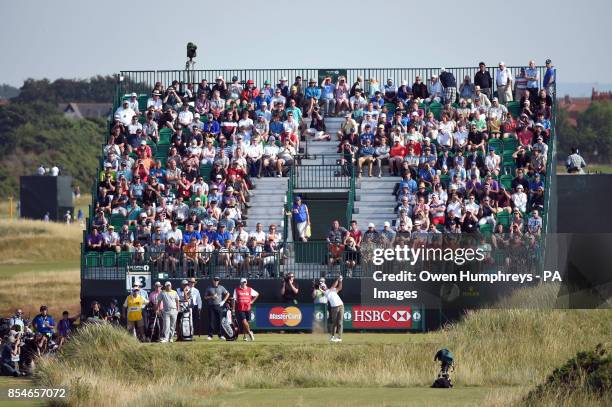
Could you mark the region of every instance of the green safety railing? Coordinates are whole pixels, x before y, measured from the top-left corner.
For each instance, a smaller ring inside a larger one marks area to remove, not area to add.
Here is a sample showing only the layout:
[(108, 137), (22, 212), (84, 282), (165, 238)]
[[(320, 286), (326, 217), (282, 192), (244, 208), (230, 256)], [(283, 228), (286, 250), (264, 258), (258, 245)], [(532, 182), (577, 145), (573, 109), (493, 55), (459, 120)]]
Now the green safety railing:
[(347, 190), (351, 188), (351, 181), (354, 177), (354, 171), (350, 171), (341, 164), (334, 164), (318, 165), (310, 165), (292, 166), (290, 176), (294, 190)]
[(180, 278), (193, 277), (204, 278), (218, 275), (224, 278), (278, 278), (286, 260), (283, 256), (283, 248), (271, 253), (261, 253), (254, 255), (239, 253), (246, 260), (242, 266), (226, 265), (225, 256), (235, 257), (236, 251), (224, 252), (199, 253), (200, 258), (197, 262), (190, 259), (185, 253), (179, 252), (173, 261), (165, 261), (169, 257), (167, 253), (158, 254), (148, 251), (144, 253), (106, 251), (102, 252), (92, 251), (86, 252), (82, 244), (81, 269), (81, 279), (86, 280), (124, 280), (127, 274), (133, 266), (143, 267), (156, 278), (160, 275), (171, 278)]

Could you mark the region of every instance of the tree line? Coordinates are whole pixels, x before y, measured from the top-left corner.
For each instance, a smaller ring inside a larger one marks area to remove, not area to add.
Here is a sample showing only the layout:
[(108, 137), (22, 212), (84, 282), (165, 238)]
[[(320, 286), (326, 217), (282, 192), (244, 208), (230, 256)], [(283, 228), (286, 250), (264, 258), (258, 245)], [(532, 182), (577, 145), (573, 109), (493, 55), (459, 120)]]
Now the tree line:
[(570, 152), (572, 147), (578, 147), (581, 154), (587, 162), (598, 163), (608, 163), (612, 162), (612, 101), (593, 101), (585, 111), (578, 113), (575, 127), (569, 120), (569, 116), (567, 111), (559, 108), (557, 117), (558, 151), (558, 158), (563, 161)]

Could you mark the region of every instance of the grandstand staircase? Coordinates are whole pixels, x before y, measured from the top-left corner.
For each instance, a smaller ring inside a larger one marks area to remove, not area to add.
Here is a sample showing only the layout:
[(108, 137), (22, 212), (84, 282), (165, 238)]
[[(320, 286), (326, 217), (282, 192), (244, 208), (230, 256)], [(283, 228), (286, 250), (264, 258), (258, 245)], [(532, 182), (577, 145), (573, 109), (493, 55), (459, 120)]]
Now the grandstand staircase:
[(248, 219), (245, 221), (248, 226), (248, 230), (255, 230), (255, 227), (258, 222), (262, 223), (266, 233), (269, 225), (273, 224), (277, 225), (277, 231), (281, 232), (284, 225), (284, 207), (286, 199), (288, 178), (267, 177), (263, 178), (251, 178), (256, 187), (250, 199), (250, 207), (247, 213)]
[(393, 194), (394, 187), (400, 181), (400, 177), (389, 176), (383, 172), (382, 178), (364, 176), (357, 181), (356, 199), (354, 205), (354, 211), (352, 219), (356, 221), (361, 230), (365, 230), (370, 222), (375, 224), (376, 230), (381, 230), (385, 221), (392, 223), (397, 218), (397, 214), (395, 214), (396, 198)]
[[(392, 177), (383, 171), (383, 178), (364, 176), (356, 181), (356, 199), (354, 206), (353, 220), (357, 221), (360, 228), (365, 231), (368, 223), (374, 223), (377, 229), (382, 229), (384, 221), (392, 222), (398, 217), (394, 212), (396, 199), (393, 194), (394, 186), (400, 181), (400, 177)], [(302, 160), (302, 165), (327, 165), (335, 163), (335, 157), (339, 158), (337, 147), (336, 135), (345, 119), (341, 117), (336, 118), (332, 117), (325, 119), (328, 134), (332, 137), (332, 141), (308, 141), (307, 153), (309, 158)], [(372, 173), (377, 174), (376, 167)]]

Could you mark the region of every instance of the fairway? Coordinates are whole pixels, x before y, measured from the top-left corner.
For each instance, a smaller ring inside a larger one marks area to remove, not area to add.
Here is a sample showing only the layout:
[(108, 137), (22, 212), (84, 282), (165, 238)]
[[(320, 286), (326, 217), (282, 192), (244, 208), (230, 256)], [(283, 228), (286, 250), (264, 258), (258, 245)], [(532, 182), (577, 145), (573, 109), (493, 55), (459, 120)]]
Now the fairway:
[(487, 396), (493, 392), (509, 392), (519, 390), (515, 388), (469, 387), (456, 387), (452, 389), (433, 389), (425, 387), (393, 388), (353, 388), (346, 388), (260, 389), (244, 391), (235, 391), (213, 396), (202, 400), (202, 404), (206, 406), (226, 406), (245, 405), (257, 407), (266, 407), (287, 406), (287, 400), (291, 400), (291, 405), (296, 407), (305, 406), (317, 406), (326, 405), (360, 407), (373, 406), (422, 406), (434, 404), (438, 406), (471, 406), (486, 402)]

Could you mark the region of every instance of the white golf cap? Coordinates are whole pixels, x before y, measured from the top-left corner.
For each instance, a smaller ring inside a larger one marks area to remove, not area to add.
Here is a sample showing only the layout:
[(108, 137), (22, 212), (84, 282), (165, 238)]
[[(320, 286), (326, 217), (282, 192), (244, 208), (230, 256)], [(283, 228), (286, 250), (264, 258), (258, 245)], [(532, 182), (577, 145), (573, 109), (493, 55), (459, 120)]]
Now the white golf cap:
[(368, 226), (368, 228), (374, 228), (375, 226), (375, 224), (373, 223), (369, 223)]
[(246, 283), (247, 281), (247, 279), (243, 277), (243, 278), (240, 279), (240, 283)]
[(390, 227), (391, 226), (390, 223), (391, 222), (385, 221), (384, 224), (385, 227)]
[(131, 95), (131, 97), (137, 97), (137, 94), (134, 92), (132, 92)]

